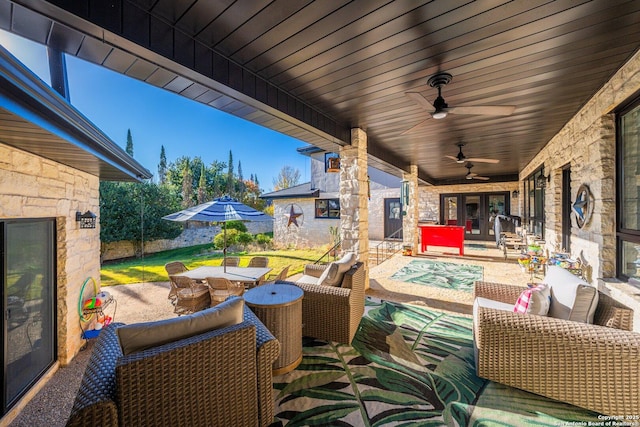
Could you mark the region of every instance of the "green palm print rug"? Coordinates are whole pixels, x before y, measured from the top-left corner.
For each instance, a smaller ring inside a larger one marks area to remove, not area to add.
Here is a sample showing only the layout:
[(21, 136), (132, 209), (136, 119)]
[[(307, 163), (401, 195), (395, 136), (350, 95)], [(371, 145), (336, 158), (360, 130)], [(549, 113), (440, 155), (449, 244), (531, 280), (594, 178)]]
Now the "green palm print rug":
[(405, 282), (471, 292), (473, 288), (474, 281), (483, 279), (483, 267), (474, 265), (460, 264), (428, 260), (413, 260), (395, 273), (390, 279)]
[(367, 311), (351, 345), (324, 342), (305, 338), (303, 361), (295, 371), (274, 378), (274, 393), (276, 400), (276, 420), (271, 426), (407, 426), (549, 426), (565, 425), (569, 422), (597, 422), (597, 414), (572, 406), (481, 379), (475, 375), (471, 319), (413, 306), (380, 301), (368, 301)]

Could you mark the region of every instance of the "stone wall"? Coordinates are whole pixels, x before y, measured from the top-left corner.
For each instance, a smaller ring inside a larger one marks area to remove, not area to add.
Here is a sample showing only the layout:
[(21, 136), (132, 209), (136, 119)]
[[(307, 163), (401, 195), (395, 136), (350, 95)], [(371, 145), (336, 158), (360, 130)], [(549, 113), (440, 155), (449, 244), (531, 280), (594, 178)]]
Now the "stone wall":
[(369, 200), (369, 222), (368, 226), (369, 232), (369, 238), (372, 240), (384, 240), (384, 225), (385, 213), (384, 200), (388, 198), (400, 198), (400, 188), (392, 188), (394, 189), (371, 190), (371, 197)]
[[(179, 236), (174, 239), (163, 239), (145, 242), (144, 249), (145, 254), (155, 253), (167, 250), (198, 245), (211, 243), (214, 237), (219, 233), (221, 229), (217, 224), (213, 226), (185, 228)], [(119, 241), (121, 242), (104, 243), (101, 248), (102, 252), (102, 260), (106, 261), (132, 257), (136, 256), (136, 248), (132, 242), (128, 241)], [(258, 222), (245, 222), (249, 233), (254, 234), (273, 232), (273, 221), (262, 221)]]
[(589, 186), (592, 197), (593, 209), (590, 221), (579, 229), (572, 215), (571, 244), (571, 255), (584, 257), (591, 266), (591, 279), (616, 277), (616, 242), (615, 133), (615, 120), (614, 109), (626, 101), (640, 90), (640, 50), (602, 87), (521, 172), (520, 180), (524, 179), (540, 167), (544, 165), (544, 172), (552, 177), (545, 191), (545, 236), (547, 248), (551, 250), (557, 249), (561, 241), (562, 221), (560, 207), (562, 188), (562, 167), (570, 166), (571, 173), (571, 201), (575, 200), (578, 187), (583, 184)]
[(81, 286), (87, 277), (94, 277), (99, 283), (100, 275), (100, 253), (99, 226), (95, 229), (80, 229), (75, 220), (76, 212), (92, 211), (99, 217), (99, 181), (97, 177), (39, 157), (0, 143), (0, 218), (55, 218), (57, 234), (56, 254), (57, 258), (57, 273), (58, 359), (63, 365), (68, 363), (79, 350), (82, 344), (77, 305)]

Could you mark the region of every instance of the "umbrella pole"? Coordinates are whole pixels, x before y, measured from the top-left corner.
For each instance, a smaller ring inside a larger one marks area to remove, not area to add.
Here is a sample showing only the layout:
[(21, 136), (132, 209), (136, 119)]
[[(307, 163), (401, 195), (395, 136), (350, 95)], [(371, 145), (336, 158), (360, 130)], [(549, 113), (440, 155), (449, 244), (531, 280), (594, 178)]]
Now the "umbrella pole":
[(226, 274), (226, 253), (227, 249), (226, 244), (226, 227), (224, 222), (223, 224), (224, 229), (223, 234), (223, 270)]

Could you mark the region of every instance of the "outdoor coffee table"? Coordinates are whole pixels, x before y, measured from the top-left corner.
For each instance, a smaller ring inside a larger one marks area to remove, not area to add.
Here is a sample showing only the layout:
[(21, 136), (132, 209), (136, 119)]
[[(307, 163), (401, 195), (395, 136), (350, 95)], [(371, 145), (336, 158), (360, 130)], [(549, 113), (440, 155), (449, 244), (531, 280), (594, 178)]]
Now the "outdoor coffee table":
[(280, 375), (295, 369), (300, 363), (302, 359), (302, 308), (303, 290), (294, 285), (282, 284), (268, 284), (253, 288), (245, 292), (244, 297), (246, 303), (260, 320), (264, 324), (280, 343), (280, 354), (273, 366), (273, 375)]

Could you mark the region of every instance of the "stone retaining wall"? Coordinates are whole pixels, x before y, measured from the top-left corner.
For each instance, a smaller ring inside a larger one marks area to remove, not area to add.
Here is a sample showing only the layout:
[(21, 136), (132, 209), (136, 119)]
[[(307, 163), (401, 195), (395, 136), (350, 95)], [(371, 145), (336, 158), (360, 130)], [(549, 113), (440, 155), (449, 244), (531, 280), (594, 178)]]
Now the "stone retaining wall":
[[(217, 225), (213, 226), (195, 227), (185, 228), (181, 234), (174, 239), (163, 239), (145, 242), (144, 247), (144, 253), (149, 254), (179, 248), (211, 243), (216, 235), (220, 232), (221, 228)], [(132, 257), (136, 256), (137, 249), (132, 241), (122, 241), (118, 242), (106, 243), (101, 245), (102, 255), (102, 261), (106, 261)], [(254, 234), (273, 232), (273, 221), (262, 221), (260, 222), (249, 222), (245, 223), (249, 233)]]

